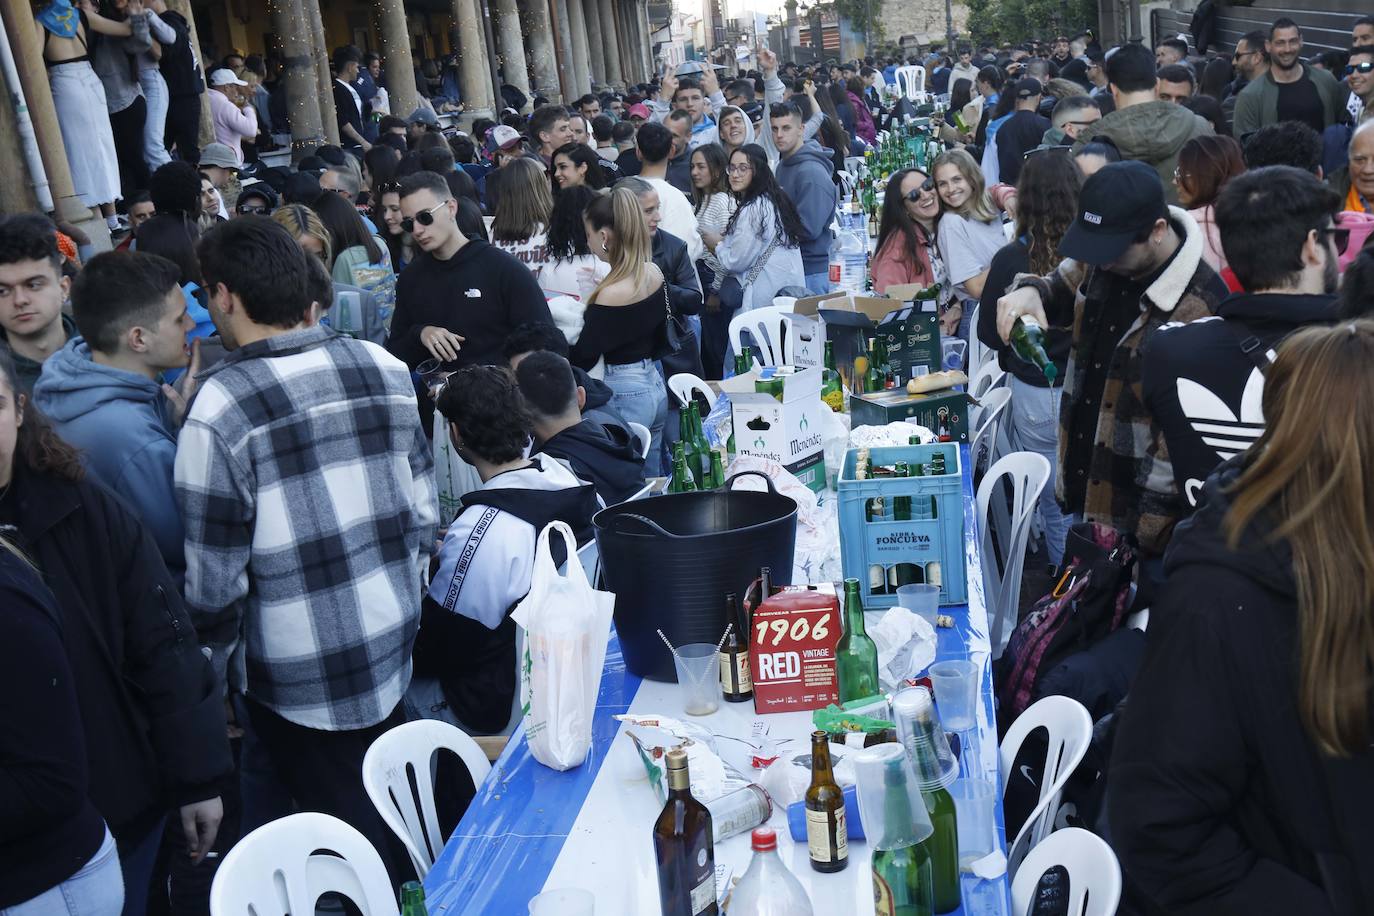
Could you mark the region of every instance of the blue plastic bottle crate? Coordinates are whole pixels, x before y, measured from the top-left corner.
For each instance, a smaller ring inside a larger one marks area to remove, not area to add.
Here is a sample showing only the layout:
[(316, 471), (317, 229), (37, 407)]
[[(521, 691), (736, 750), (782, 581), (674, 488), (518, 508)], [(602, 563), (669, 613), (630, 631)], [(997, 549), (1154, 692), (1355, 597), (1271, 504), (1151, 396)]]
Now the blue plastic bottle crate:
[[(859, 449), (848, 449), (837, 484), (842, 561), (845, 578), (859, 578), (865, 607), (889, 607), (896, 604), (896, 585), (939, 580), (942, 605), (965, 603), (968, 592), (964, 552), (964, 508), (962, 502), (962, 472), (958, 442), (869, 449), (870, 465), (890, 467), (904, 460), (914, 474), (917, 463), (926, 466), (927, 475), (934, 454), (943, 452), (946, 472), (938, 476), (854, 479)], [(911, 520), (895, 519), (896, 497), (911, 498)], [(877, 498), (882, 498), (880, 514)]]

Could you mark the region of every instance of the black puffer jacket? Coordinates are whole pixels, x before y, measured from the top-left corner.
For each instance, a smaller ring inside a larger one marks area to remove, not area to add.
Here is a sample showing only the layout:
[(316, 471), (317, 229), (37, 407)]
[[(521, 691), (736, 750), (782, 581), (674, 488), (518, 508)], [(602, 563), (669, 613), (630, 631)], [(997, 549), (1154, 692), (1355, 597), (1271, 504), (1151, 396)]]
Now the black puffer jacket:
[(1268, 540), (1275, 522), (1263, 515), (1245, 531), (1237, 550), (1230, 549), (1221, 526), (1231, 501), (1223, 489), (1239, 477), (1243, 455), (1222, 465), (1207, 481), (1196, 513), (1177, 527), (1165, 561), (1167, 581), (1151, 612), (1146, 657), (1127, 701), (1115, 743), (1109, 778), (1109, 812), (1113, 843), (1129, 882), (1163, 912), (1204, 916), (1287, 914), (1351, 916), (1374, 913), (1374, 870), (1369, 867), (1369, 850), (1374, 848), (1374, 751), (1340, 761), (1322, 756), (1300, 721), (1296, 707), (1299, 639), (1296, 584), (1288, 542)]
[(150, 534), (118, 498), (91, 480), (74, 483), (16, 467), (13, 483), (18, 510), (20, 539), (55, 595), (83, 719), (90, 770), (90, 796), (117, 839), (137, 839), (171, 808), (214, 797), (234, 768), (227, 740), (223, 697), (173, 581)]

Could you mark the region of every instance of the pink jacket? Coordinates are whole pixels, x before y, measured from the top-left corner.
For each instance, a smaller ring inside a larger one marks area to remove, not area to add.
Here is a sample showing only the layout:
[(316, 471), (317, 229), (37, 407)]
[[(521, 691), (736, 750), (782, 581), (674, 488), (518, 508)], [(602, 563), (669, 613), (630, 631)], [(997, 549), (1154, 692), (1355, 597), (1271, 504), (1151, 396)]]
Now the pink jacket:
[(875, 253), (870, 266), (874, 292), (884, 294), (889, 286), (910, 283), (920, 283), (927, 287), (935, 281), (925, 245), (918, 245), (914, 253), (909, 249), (901, 232), (891, 234), (881, 250)]
[(876, 127), (867, 106), (861, 98), (851, 91), (847, 94), (855, 114), (855, 133), (868, 144), (876, 143)]

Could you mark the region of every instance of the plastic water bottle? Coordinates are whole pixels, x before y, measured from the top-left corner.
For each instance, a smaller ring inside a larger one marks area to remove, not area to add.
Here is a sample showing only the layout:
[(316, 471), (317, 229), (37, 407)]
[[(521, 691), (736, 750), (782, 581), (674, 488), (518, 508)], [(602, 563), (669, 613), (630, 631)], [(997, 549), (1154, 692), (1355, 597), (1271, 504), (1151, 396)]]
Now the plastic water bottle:
[(790, 871), (778, 856), (776, 834), (770, 827), (755, 828), (751, 835), (753, 857), (747, 869), (732, 892), (726, 912), (728, 916), (813, 916), (811, 903), (802, 884)]
[(866, 273), (867, 253), (866, 239), (863, 234), (848, 230), (841, 230), (832, 242), (830, 251), (829, 270), (831, 284), (835, 290), (856, 293), (863, 293)]

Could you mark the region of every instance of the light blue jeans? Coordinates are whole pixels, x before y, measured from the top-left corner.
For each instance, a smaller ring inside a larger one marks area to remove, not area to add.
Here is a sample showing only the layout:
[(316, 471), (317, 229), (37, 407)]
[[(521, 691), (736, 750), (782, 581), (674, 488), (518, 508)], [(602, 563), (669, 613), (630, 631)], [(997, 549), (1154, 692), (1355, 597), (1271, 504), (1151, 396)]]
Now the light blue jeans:
[(116, 844), (107, 828), (104, 839), (94, 857), (68, 879), (33, 898), (9, 908), (0, 909), (0, 916), (119, 916), (124, 905), (124, 886)]
[(1010, 379), (1012, 395), (1009, 407), (1012, 423), (1010, 438), (1015, 448), (1043, 455), (1050, 463), (1050, 474), (1039, 500), (1039, 510), (1044, 526), (1049, 563), (1057, 567), (1061, 563), (1067, 534), (1072, 520), (1062, 512), (1055, 498), (1057, 467), (1059, 405), (1063, 388), (1042, 388), (1025, 383), (1013, 375)]
[(805, 275), (804, 280), (804, 284), (806, 288), (816, 295), (824, 295), (829, 294), (832, 290), (828, 269), (818, 273)]
[(603, 381), (613, 390), (611, 403), (627, 421), (641, 424), (650, 430), (652, 441), (645, 463), (645, 477), (659, 476), (663, 473), (660, 458), (667, 415), (667, 399), (665, 386), (656, 361), (647, 359), (625, 364), (606, 364)]
[(169, 102), (167, 84), (157, 68), (139, 70), (139, 82), (146, 100), (147, 110), (144, 128), (144, 158), (150, 172), (172, 160), (164, 145), (164, 131)]

